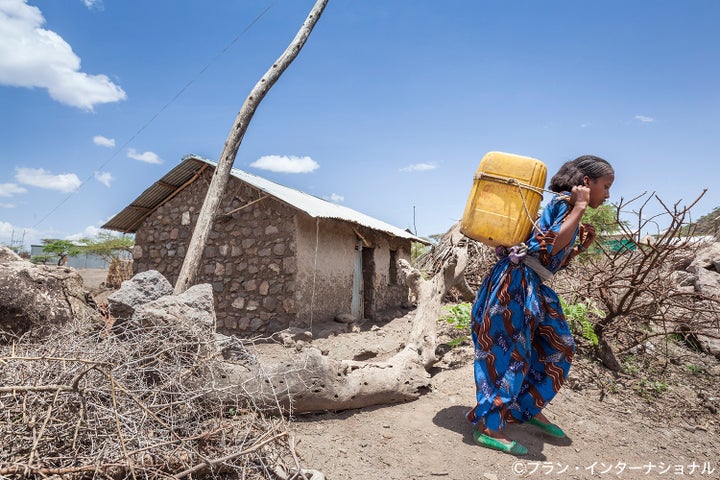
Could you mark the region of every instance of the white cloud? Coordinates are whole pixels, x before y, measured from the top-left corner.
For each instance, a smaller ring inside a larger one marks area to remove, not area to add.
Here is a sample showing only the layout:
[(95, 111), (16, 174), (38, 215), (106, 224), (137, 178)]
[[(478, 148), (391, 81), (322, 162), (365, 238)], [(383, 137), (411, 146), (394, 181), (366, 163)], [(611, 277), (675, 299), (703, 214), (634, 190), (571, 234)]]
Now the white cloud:
[(33, 229), (16, 226), (8, 222), (0, 221), (0, 241), (8, 245), (12, 242), (14, 244), (20, 244), (20, 242), (27, 244), (31, 237), (37, 233), (37, 231)]
[(102, 10), (103, 8), (103, 0), (82, 0), (83, 4), (89, 9), (93, 9)]
[(113, 179), (112, 175), (108, 172), (95, 172), (94, 176), (96, 180), (103, 184), (107, 187), (110, 187), (110, 184)]
[(115, 147), (115, 140), (113, 139), (107, 138), (103, 136), (98, 135), (93, 137), (93, 143), (96, 145), (110, 148)]
[(419, 163), (417, 164), (413, 164), (406, 167), (401, 168), (400, 171), (405, 172), (425, 171), (437, 169), (437, 165), (426, 163)]
[(633, 118), (643, 123), (651, 123), (655, 121), (655, 119), (651, 117), (641, 115), (637, 115)]
[(261, 157), (249, 165), (252, 167), (275, 172), (288, 173), (309, 173), (319, 168), (319, 164), (310, 157), (306, 156), (301, 157), (293, 156), (268, 155)]
[(2, 183), (0, 186), (0, 197), (12, 197), (13, 195), (28, 192), (25, 188), (19, 186), (13, 183)]
[(0, 0), (0, 84), (30, 88), (45, 88), (54, 100), (67, 105), (91, 111), (96, 104), (115, 102), (126, 99), (126, 93), (105, 75), (91, 75), (80, 71), (81, 60), (73, 51), (71, 46), (59, 35), (53, 31), (41, 28), (45, 22), (42, 12), (36, 7), (27, 5), (26, 0)]
[(325, 199), (331, 202), (336, 203), (340, 203), (344, 201), (344, 196), (334, 193), (332, 193), (329, 197), (325, 197)]
[(94, 238), (98, 236), (102, 229), (94, 225), (90, 225), (85, 228), (82, 232), (76, 233), (65, 237), (65, 240), (77, 241), (86, 238)]
[(54, 175), (43, 169), (25, 168), (17, 167), (15, 178), (19, 183), (47, 189), (56, 190), (65, 193), (69, 193), (75, 191), (82, 183), (75, 174), (64, 174)]
[(15, 204), (7, 203), (0, 203), (0, 208), (9, 209), (16, 208), (16, 206)]
[(0, 221), (0, 238), (11, 238), (15, 230), (15, 229), (12, 224), (8, 223), (9, 222)]
[(160, 164), (163, 162), (155, 152), (147, 151), (142, 153), (138, 153), (134, 148), (129, 148), (127, 154), (128, 158), (134, 159), (140, 161), (147, 163), (154, 164)]

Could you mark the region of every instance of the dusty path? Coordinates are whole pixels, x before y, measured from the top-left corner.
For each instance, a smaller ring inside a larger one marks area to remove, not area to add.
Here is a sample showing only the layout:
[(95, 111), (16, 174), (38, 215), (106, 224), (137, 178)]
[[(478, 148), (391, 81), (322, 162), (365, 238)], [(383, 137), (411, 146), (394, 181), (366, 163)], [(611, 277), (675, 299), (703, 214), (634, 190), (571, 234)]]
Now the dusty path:
[[(556, 440), (527, 425), (508, 426), (509, 435), (530, 449), (528, 456), (518, 458), (473, 444), (471, 427), (463, 417), (475, 399), (470, 346), (452, 353), (451, 362), (461, 363), (455, 368), (444, 368), (432, 378), (432, 391), (416, 401), (398, 405), (298, 417), (291, 425), (297, 442), (297, 451), (306, 466), (323, 472), (329, 480), (360, 479), (490, 479), (535, 478), (571, 479), (601, 478), (605, 479), (720, 478), (720, 443), (718, 422), (697, 428), (681, 419), (649, 418), (644, 414), (647, 405), (643, 399), (629, 402), (610, 395), (600, 402), (598, 390), (584, 389), (579, 392), (565, 386), (546, 410), (547, 416), (562, 426), (568, 435), (568, 439)], [(371, 345), (374, 351), (388, 350), (400, 337), (408, 319), (399, 319), (374, 332), (364, 332), (365, 340), (354, 337), (351, 344), (342, 336), (316, 340), (312, 343), (332, 345), (336, 355), (348, 354), (353, 345)]]

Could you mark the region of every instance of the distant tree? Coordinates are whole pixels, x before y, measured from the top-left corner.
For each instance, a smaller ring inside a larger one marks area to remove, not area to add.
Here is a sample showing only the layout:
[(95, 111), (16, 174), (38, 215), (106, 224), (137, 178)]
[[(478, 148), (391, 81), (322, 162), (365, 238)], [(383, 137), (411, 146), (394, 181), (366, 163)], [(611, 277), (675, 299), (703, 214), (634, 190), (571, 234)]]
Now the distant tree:
[[(583, 216), (583, 223), (590, 223), (595, 227), (597, 235), (601, 237), (604, 235), (610, 235), (618, 232), (622, 229), (617, 217), (617, 209), (612, 205), (606, 204), (595, 209), (591, 208), (587, 208)], [(625, 221), (624, 224), (627, 226)]]
[(131, 253), (134, 246), (134, 238), (127, 236), (117, 236), (109, 232), (100, 232), (95, 239), (82, 239), (84, 246), (83, 250), (85, 253), (97, 255), (109, 263), (115, 261), (125, 253)]
[(76, 256), (83, 252), (83, 246), (70, 240), (50, 239), (42, 239), (43, 244), (42, 251), (49, 254), (55, 254), (59, 255), (66, 252), (68, 256)]
[(31, 256), (30, 261), (35, 264), (42, 264), (44, 265), (53, 260), (58, 255), (49, 254), (45, 253), (45, 254)]
[(682, 237), (692, 234), (699, 235), (711, 235), (717, 238), (720, 230), (720, 207), (715, 207), (710, 213), (699, 218), (697, 221), (693, 222), (689, 225), (684, 226), (681, 232)]

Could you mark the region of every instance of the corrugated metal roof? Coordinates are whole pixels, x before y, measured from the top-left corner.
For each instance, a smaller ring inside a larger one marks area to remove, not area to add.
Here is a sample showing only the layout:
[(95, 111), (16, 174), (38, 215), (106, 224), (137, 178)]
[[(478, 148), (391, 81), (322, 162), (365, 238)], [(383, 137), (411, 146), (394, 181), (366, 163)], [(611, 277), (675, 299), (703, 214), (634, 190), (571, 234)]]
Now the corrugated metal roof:
[[(344, 220), (372, 229), (388, 233), (394, 236), (424, 243), (429, 243), (407, 231), (341, 205), (335, 204), (303, 192), (234, 168), (230, 171), (232, 176), (315, 218), (324, 218)], [(216, 162), (193, 155), (186, 155), (179, 164), (158, 181), (146, 190), (127, 207), (102, 226), (102, 228), (129, 233), (134, 233), (145, 218), (197, 178), (205, 168), (216, 168)]]

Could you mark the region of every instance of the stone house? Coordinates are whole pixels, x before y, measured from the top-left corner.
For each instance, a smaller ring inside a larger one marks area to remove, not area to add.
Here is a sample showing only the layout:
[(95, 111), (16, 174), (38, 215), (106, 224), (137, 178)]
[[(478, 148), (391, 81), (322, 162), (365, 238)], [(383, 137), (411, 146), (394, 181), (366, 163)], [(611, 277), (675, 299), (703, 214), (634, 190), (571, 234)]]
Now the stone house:
[[(205, 249), (196, 283), (210, 283), (213, 287), (218, 328), (221, 332), (242, 334), (275, 332), (290, 327), (312, 328), (313, 324), (330, 320), (341, 314), (351, 314), (355, 319), (372, 318), (386, 311), (396, 310), (408, 303), (408, 288), (398, 273), (397, 260), (409, 260), (412, 242), (428, 243), (406, 231), (348, 208), (233, 168)], [(133, 274), (155, 269), (175, 284), (215, 167), (217, 163), (189, 154), (180, 163), (105, 224), (102, 228), (134, 234), (136, 244), (133, 256)]]

